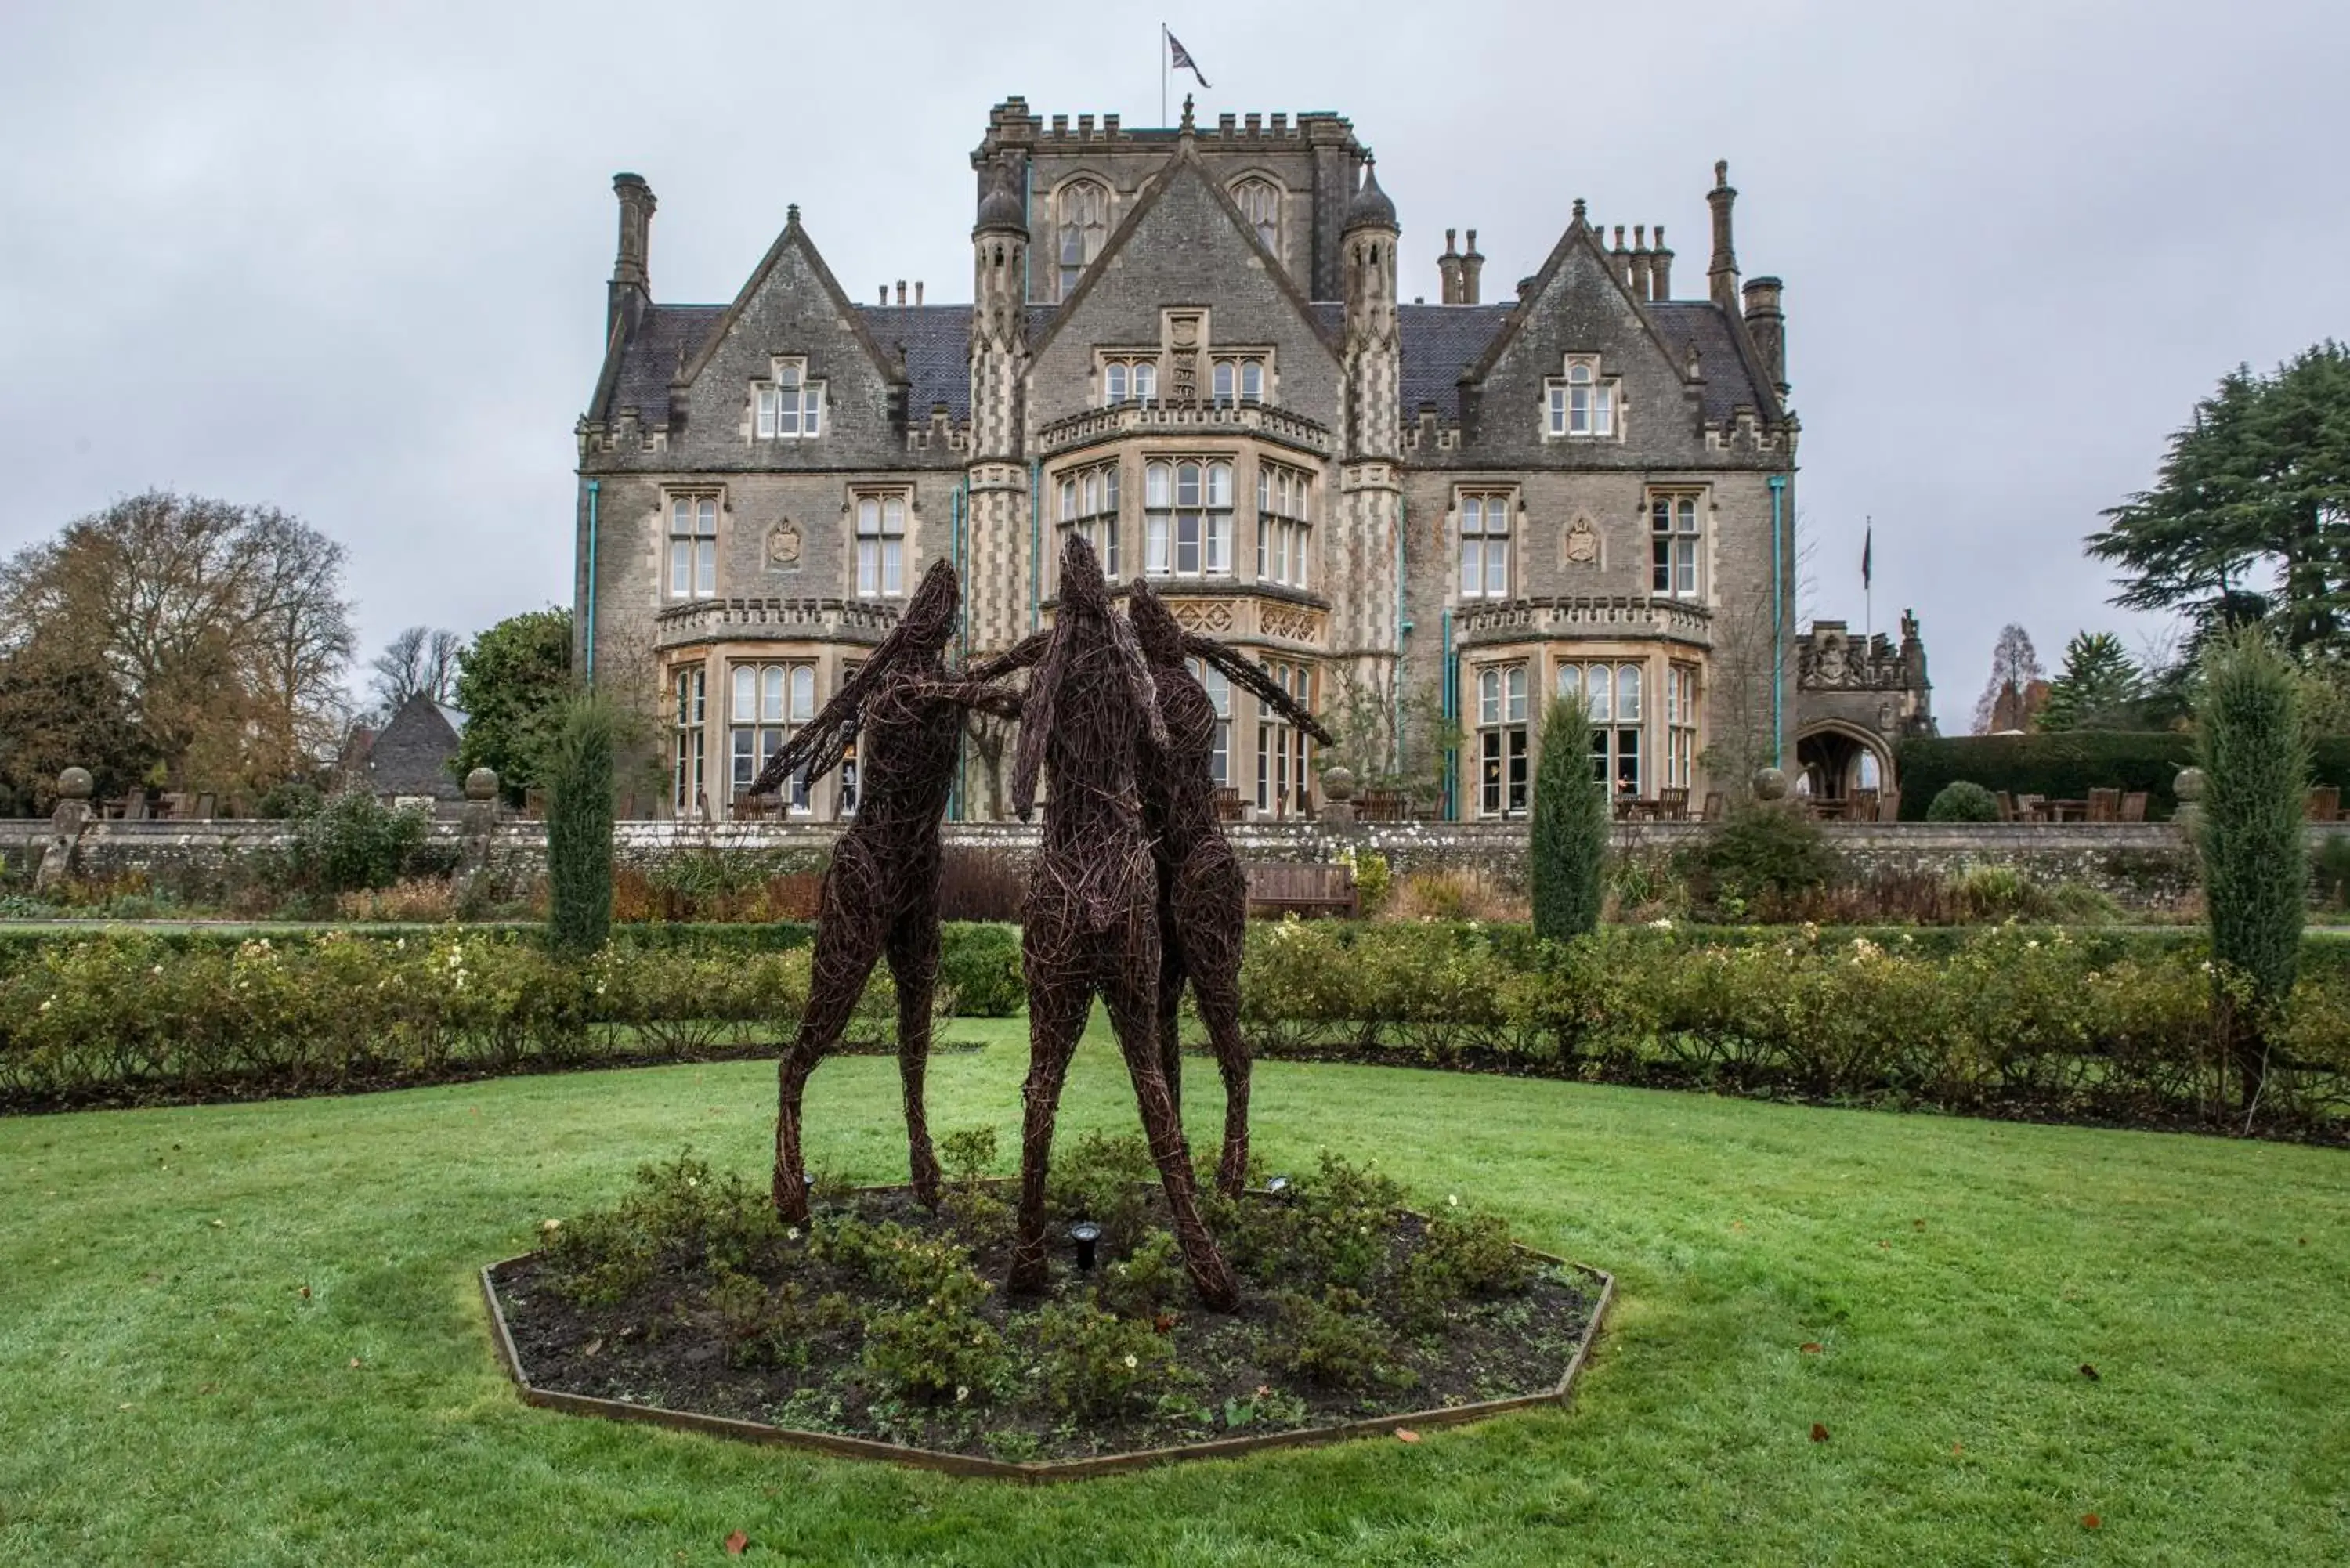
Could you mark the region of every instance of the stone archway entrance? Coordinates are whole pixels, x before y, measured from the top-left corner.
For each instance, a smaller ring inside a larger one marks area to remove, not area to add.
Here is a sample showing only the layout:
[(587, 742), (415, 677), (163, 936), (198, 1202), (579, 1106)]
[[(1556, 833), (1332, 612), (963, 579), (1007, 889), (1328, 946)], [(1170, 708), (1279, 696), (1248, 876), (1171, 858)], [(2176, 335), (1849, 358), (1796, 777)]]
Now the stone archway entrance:
[(1880, 739), (1854, 728), (1830, 723), (1799, 734), (1796, 744), (1797, 790), (1816, 799), (1845, 800), (1862, 789), (1883, 791), (1894, 786), (1891, 758)]

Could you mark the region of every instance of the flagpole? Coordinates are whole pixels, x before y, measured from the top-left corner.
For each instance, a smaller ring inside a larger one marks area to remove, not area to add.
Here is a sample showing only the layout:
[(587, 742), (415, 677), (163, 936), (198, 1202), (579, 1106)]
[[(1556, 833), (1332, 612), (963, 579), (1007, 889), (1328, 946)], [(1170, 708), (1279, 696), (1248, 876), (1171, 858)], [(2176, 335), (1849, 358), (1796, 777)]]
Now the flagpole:
[(1866, 533), (1864, 586), (1865, 620), (1865, 644), (1873, 640), (1873, 514), (1865, 519)]
[(1169, 50), (1167, 43), (1168, 29), (1162, 22), (1162, 42), (1160, 53), (1161, 73), (1161, 128), (1168, 124), (1169, 58)]

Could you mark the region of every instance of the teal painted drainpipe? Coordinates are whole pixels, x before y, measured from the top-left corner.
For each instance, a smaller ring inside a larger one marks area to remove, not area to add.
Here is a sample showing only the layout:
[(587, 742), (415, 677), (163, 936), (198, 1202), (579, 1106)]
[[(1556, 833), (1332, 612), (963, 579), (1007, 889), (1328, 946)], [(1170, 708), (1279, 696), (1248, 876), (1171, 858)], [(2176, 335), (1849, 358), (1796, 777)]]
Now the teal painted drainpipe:
[(1040, 506), (1041, 462), (1031, 459), (1031, 630), (1038, 629), (1041, 625), (1041, 514)]
[[(1440, 706), (1442, 715), (1450, 723), (1457, 724), (1459, 716), (1457, 652), (1453, 641), (1453, 611), (1448, 608), (1442, 612), (1440, 623), (1441, 656)], [(1459, 821), (1455, 785), (1459, 757), (1458, 748), (1447, 748), (1444, 774), (1445, 820)]]
[(1772, 766), (1784, 766), (1783, 697), (1785, 662), (1783, 508), (1785, 475), (1773, 473), (1768, 480), (1772, 503), (1773, 583), (1773, 748)]
[(588, 511), (587, 567), (584, 612), (585, 684), (592, 686), (595, 673), (595, 648), (598, 496), (601, 482), (591, 478), (587, 484), (588, 506)]
[[(959, 584), (964, 579), (964, 513), (965, 483), (959, 483), (951, 492), (951, 562)], [(961, 733), (958, 737), (955, 780), (947, 812), (950, 820), (962, 820), (962, 805), (967, 784), (966, 773), (967, 760)], [(965, 608), (959, 598), (957, 612), (957, 666), (968, 663), (968, 625)]]
[(1407, 615), (1405, 587), (1406, 552), (1405, 542), (1408, 530), (1408, 504), (1404, 497), (1399, 493), (1399, 523), (1396, 553), (1397, 579), (1396, 595), (1396, 656), (1392, 720), (1393, 753), (1389, 763), (1399, 776), (1402, 772), (1403, 733), (1403, 686), (1405, 676), (1405, 639), (1412, 626)]

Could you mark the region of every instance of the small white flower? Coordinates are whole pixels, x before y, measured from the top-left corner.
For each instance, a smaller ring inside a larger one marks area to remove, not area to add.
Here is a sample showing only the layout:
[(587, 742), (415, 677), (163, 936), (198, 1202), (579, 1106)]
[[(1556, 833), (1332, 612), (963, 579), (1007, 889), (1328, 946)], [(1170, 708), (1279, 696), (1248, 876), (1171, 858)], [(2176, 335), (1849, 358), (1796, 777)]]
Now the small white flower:
[(549, 1218), (543, 1220), (541, 1228), (543, 1233), (551, 1235), (561, 1229), (562, 1221), (556, 1218)]
[(1672, 920), (1669, 918), (1660, 918), (1649, 922), (1649, 928), (1657, 930), (1669, 932), (1674, 929)]
[[(51, 1010), (53, 1003), (53, 999), (46, 999), (39, 1004), (38, 1012), (46, 1013)], [(2206, 965), (2207, 971), (2210, 966)]]
[(1126, 1367), (1131, 1371), (1139, 1368), (1139, 1356), (1129, 1353), (1124, 1359)]
[(801, 1232), (797, 1227), (792, 1227), (787, 1229), (786, 1234), (787, 1240), (795, 1241), (801, 1239)]
[(958, 1385), (955, 1397), (958, 1403), (966, 1402), (972, 1391), (968, 1386)]

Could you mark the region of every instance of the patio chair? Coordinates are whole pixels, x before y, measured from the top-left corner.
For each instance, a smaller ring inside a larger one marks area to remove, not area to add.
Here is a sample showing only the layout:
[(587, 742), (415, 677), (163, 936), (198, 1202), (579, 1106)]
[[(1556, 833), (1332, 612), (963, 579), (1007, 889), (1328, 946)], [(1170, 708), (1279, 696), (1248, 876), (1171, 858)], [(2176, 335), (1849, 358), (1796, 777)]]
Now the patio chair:
[(2328, 785), (2314, 787), (2309, 790), (2305, 808), (2305, 816), (2308, 821), (2321, 823), (2333, 823), (2340, 817), (2340, 786)]
[(1873, 822), (1878, 820), (1880, 791), (1875, 788), (1859, 788), (1855, 790), (1849, 798), (1846, 815), (1847, 820), (1858, 822)]
[(1659, 793), (1658, 815), (1659, 820), (1682, 822), (1689, 820), (1689, 790), (1685, 787), (1674, 788), (1661, 788)]
[(2016, 797), (2016, 808), (2019, 820), (2030, 823), (2043, 823), (2049, 820), (2047, 810), (2047, 796), (2036, 794), (2022, 794)]
[(1900, 791), (1897, 788), (1890, 788), (1881, 792), (1878, 806), (1877, 821), (1887, 823), (1898, 822), (1899, 816)]
[(1995, 793), (1995, 800), (1998, 807), (1999, 820), (2002, 823), (2013, 823), (2022, 820), (2015, 796), (2012, 793), (2003, 790)]
[(2118, 788), (2092, 788), (2087, 794), (2087, 820), (2092, 823), (2110, 823), (2119, 821), (2121, 792)]
[(2126, 793), (2122, 798), (2119, 819), (2122, 823), (2142, 823), (2146, 821), (2150, 792), (2137, 791)]
[(1727, 804), (1725, 793), (1719, 791), (1709, 791), (1705, 797), (1702, 809), (1702, 820), (1709, 823), (1719, 823), (1727, 817)]

